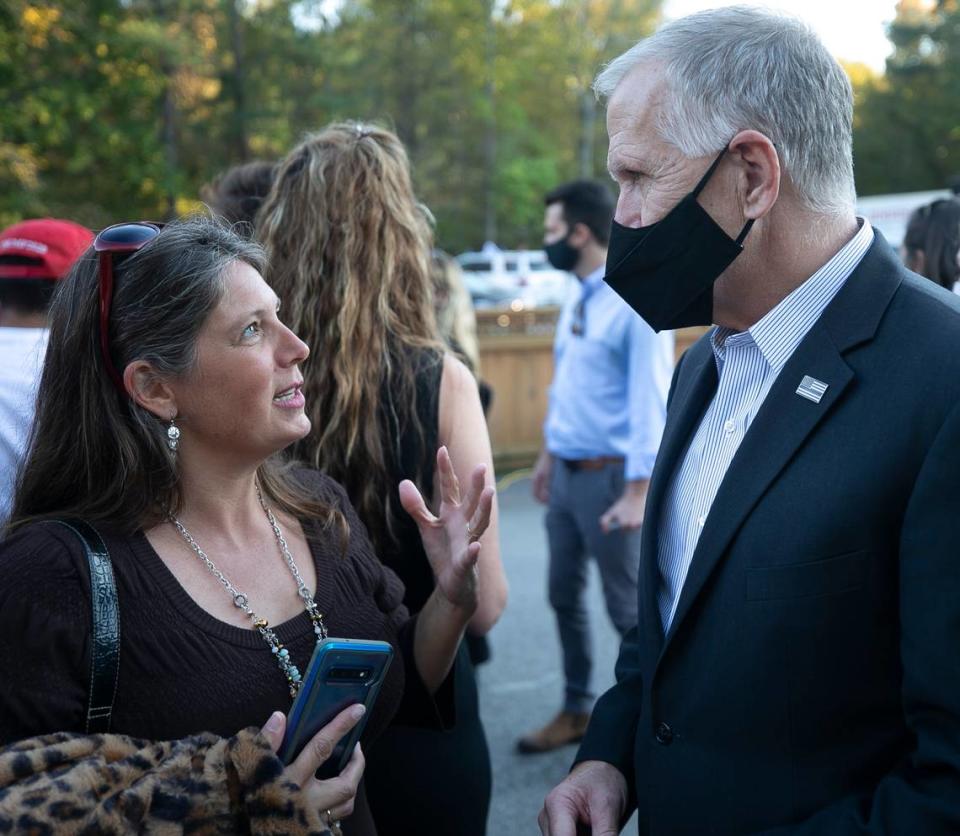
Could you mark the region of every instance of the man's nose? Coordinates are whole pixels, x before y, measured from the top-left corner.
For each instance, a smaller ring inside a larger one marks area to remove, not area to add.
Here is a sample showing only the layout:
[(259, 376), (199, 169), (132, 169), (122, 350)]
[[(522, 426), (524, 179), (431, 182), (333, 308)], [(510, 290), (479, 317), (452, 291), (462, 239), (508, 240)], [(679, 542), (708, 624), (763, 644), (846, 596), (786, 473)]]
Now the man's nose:
[(617, 203), (614, 218), (622, 226), (633, 228), (638, 228), (642, 226), (642, 214), (639, 201), (635, 195), (632, 195), (621, 189)]

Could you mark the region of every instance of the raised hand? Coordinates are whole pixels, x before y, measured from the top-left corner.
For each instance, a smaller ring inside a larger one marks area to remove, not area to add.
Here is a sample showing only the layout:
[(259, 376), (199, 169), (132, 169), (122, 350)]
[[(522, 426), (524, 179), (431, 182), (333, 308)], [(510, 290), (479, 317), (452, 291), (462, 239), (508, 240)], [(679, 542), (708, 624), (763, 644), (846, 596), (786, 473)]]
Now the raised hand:
[(423, 544), (441, 594), (452, 606), (472, 612), (477, 606), (476, 565), (480, 551), (479, 539), (489, 525), (495, 488), (485, 485), (486, 467), (480, 464), (474, 469), (466, 496), (461, 499), (460, 486), (445, 446), (437, 452), (437, 472), (439, 479), (441, 500), (438, 515), (434, 515), (427, 507), (422, 495), (412, 481), (404, 480), (399, 487), (401, 504), (417, 524)]

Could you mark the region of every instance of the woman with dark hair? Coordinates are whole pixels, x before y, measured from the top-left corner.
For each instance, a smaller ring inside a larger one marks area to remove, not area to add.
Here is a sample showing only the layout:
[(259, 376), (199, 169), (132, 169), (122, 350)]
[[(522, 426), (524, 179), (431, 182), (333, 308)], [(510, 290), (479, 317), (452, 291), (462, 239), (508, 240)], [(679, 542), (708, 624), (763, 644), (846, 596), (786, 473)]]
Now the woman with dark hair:
[(201, 198), (215, 214), (234, 226), (237, 231), (248, 237), (252, 235), (255, 225), (256, 215), (272, 186), (277, 166), (275, 162), (257, 160), (235, 166), (219, 174), (213, 182), (202, 187), (200, 193)]
[(931, 204), (925, 204), (912, 211), (908, 219), (903, 239), (900, 246), (900, 257), (906, 267), (911, 270), (922, 275), (925, 265), (924, 247), (929, 223)]
[(960, 277), (960, 204), (960, 200), (950, 198), (934, 202), (931, 207), (924, 249), (925, 267), (923, 274), (948, 290), (954, 290)]
[(937, 200), (914, 211), (909, 219), (901, 251), (905, 265), (910, 269), (932, 280), (948, 290), (954, 290), (960, 278), (960, 200), (951, 198)]
[[(334, 124), (305, 139), (280, 165), (274, 186), (258, 215), (257, 235), (271, 259), (267, 278), (282, 300), (287, 319), (312, 349), (312, 357), (303, 370), (313, 397), (307, 410), (314, 429), (294, 446), (296, 456), (342, 482), (387, 566), (398, 573), (406, 588), (405, 604), (416, 613), (433, 592), (436, 580), (414, 530), (399, 509), (394, 485), (402, 477), (433, 488), (426, 500), (432, 505), (439, 497), (431, 451), (438, 443), (448, 447), (455, 472), (463, 479), (475, 461), (484, 461), (493, 475), (489, 438), (474, 377), (442, 344), (435, 319), (431, 271), (432, 231), (430, 214), (414, 195), (406, 151), (396, 135), (375, 125)], [(491, 786), (489, 753), (479, 714), (475, 676), (465, 645), (456, 665), (457, 722), (449, 733), (395, 724), (369, 753), (367, 778), (379, 834), (408, 834), (412, 817), (437, 836), (484, 834)], [(498, 619), (506, 603), (506, 582), (499, 556), (495, 510), (478, 565), (478, 606), (468, 630), (484, 635)]]
[(102, 737), (48, 736), (16, 744), (0, 762), (0, 817), (22, 812), (43, 823), (59, 809), (95, 832), (179, 825), (216, 833), (338, 830), (336, 820), (350, 816), (343, 833), (375, 834), (360, 782), (365, 763), (358, 747), (343, 774), (320, 782), (313, 773), (358, 715), (345, 710), (287, 768), (275, 758), (288, 710), (316, 643), (328, 635), (389, 640), (403, 658), (391, 666), (362, 738), (366, 745), (395, 717), (440, 723), (449, 699), (446, 681), (466, 625), (476, 609), (475, 563), (493, 503), (481, 466), (476, 469), (463, 502), (445, 449), (436, 456), (443, 502), (434, 516), (412, 482), (400, 485), (400, 502), (414, 520), (438, 580), (436, 591), (415, 619), (403, 608), (401, 582), (379, 562), (343, 489), (328, 476), (278, 464), (274, 455), (310, 432), (300, 370), (309, 350), (278, 318), (278, 299), (263, 279), (263, 250), (210, 220), (194, 219), (166, 226), (125, 224), (102, 231), (55, 298), (34, 429), (0, 557), (4, 578), (0, 591), (0, 743), (83, 729), (91, 681), (90, 576), (80, 541), (55, 519), (79, 519), (95, 525), (110, 552), (119, 603), (120, 657), (110, 735)]

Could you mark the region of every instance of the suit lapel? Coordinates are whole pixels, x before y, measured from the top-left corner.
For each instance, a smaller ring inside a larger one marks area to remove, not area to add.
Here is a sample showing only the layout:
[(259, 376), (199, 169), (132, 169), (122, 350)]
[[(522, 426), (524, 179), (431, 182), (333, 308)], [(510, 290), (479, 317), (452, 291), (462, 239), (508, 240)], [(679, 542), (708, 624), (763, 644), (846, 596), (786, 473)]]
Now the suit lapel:
[(641, 606), (643, 633), (653, 654), (648, 658), (657, 659), (663, 639), (662, 626), (656, 597), (660, 582), (656, 536), (664, 500), (674, 473), (687, 444), (716, 390), (718, 379), (716, 365), (708, 334), (696, 351), (691, 348), (690, 370), (682, 369), (677, 391), (671, 404), (648, 494), (645, 516), (649, 523), (644, 525), (642, 532), (641, 565), (642, 579)]
[[(879, 232), (876, 240), (834, 300), (795, 351), (779, 375), (737, 451), (720, 486), (697, 545), (670, 629), (661, 646), (661, 657), (742, 524), (764, 493), (836, 404), (855, 376), (842, 353), (872, 337), (902, 278), (902, 268)], [(803, 378), (809, 376), (828, 385), (818, 404), (795, 393)]]

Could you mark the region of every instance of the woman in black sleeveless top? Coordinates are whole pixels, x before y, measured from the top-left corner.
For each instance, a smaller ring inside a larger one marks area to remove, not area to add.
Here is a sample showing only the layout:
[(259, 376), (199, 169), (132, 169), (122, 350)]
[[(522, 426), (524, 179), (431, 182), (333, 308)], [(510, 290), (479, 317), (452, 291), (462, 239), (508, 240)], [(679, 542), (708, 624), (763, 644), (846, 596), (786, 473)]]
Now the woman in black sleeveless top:
[[(258, 217), (257, 236), (270, 253), (269, 281), (282, 300), (282, 317), (312, 348), (304, 372), (313, 431), (294, 448), (294, 455), (343, 483), (384, 563), (394, 569), (406, 586), (405, 604), (416, 613), (434, 588), (434, 579), (418, 539), (399, 506), (395, 486), (399, 477), (434, 486), (433, 497), (439, 497), (434, 465), (436, 446), (445, 445), (462, 482), (476, 461), (488, 462), (487, 481), (493, 481), (490, 445), (474, 378), (444, 347), (438, 336), (432, 304), (430, 261), (432, 237), (427, 211), (414, 198), (406, 154), (396, 135), (374, 126), (339, 124), (308, 138), (281, 163), (275, 184)], [(456, 726), (446, 733), (399, 727), (383, 736), (368, 754), (367, 790), (380, 836), (424, 831), (436, 836), (483, 836), (491, 785), (488, 749), (479, 717), (475, 679), (465, 650), (461, 647), (456, 668)], [(478, 610), (467, 629), (481, 636), (496, 622), (506, 602), (506, 583), (500, 561), (495, 508), (490, 527), (480, 541)]]

